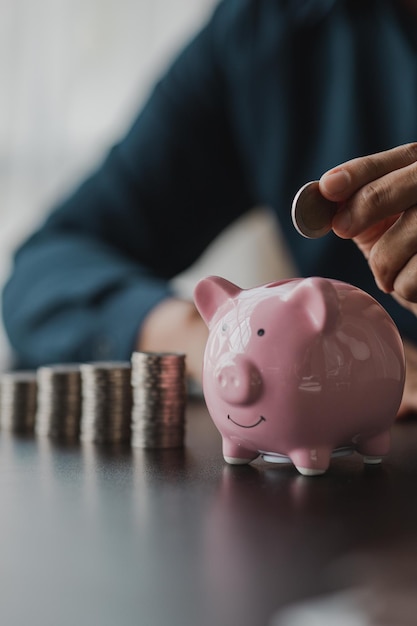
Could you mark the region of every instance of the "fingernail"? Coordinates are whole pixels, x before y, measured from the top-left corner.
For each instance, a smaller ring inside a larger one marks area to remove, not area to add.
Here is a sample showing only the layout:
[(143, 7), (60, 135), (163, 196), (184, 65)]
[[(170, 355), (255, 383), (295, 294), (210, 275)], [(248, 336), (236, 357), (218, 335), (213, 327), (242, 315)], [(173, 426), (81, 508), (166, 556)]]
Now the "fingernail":
[(350, 176), (348, 172), (344, 170), (340, 170), (333, 173), (328, 174), (324, 174), (321, 180), (321, 183), (327, 193), (332, 196), (338, 196), (348, 189), (350, 182)]
[(346, 234), (349, 230), (352, 222), (351, 218), (351, 214), (349, 209), (343, 209), (336, 214), (333, 220), (333, 228), (338, 232), (342, 234)]

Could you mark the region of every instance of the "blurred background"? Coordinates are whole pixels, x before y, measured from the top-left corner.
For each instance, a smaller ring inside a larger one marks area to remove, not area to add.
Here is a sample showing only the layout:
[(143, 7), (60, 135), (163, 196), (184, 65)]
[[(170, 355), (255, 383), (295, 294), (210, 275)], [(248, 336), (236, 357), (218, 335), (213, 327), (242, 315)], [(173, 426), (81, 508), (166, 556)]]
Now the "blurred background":
[[(0, 281), (3, 286), (10, 270), (13, 251), (44, 217), (51, 207), (83, 177), (128, 128), (152, 86), (174, 56), (209, 16), (217, 0), (58, 0), (0, 0)], [(220, 274), (245, 287), (291, 275), (292, 268), (286, 253), (277, 254), (282, 245), (275, 223), (265, 210), (259, 206), (224, 233), (190, 271), (175, 280), (179, 293), (189, 296), (197, 279), (208, 274)], [(0, 323), (0, 370), (10, 368), (12, 353)]]

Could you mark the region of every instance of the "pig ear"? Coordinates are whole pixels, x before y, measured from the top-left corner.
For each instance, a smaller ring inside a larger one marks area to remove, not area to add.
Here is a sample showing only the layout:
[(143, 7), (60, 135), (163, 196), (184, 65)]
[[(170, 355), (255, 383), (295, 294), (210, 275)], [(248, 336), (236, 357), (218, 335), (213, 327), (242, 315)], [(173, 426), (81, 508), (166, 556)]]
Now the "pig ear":
[(199, 281), (196, 286), (194, 292), (194, 301), (197, 308), (207, 325), (208, 325), (216, 312), (221, 305), (229, 299), (232, 299), (242, 291), (239, 287), (223, 278), (216, 276), (210, 276)]
[(301, 281), (288, 296), (288, 301), (303, 309), (311, 322), (314, 329), (318, 332), (331, 330), (336, 325), (340, 312), (340, 305), (337, 292), (330, 280), (319, 277), (311, 277)]

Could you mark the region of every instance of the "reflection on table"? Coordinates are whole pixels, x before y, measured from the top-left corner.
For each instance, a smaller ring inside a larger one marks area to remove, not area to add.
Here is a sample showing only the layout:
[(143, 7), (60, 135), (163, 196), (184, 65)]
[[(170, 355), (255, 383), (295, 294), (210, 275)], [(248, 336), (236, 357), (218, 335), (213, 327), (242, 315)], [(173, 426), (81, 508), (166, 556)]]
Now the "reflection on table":
[[(394, 608), (407, 602), (408, 581), (417, 582), (417, 500), (414, 496), (417, 471), (417, 422), (412, 419), (394, 426), (392, 454), (378, 467), (364, 467), (360, 455), (332, 460), (329, 472), (318, 478), (303, 477), (290, 465), (272, 465), (259, 460), (249, 466), (233, 467), (223, 463), (220, 437), (201, 402), (191, 402), (187, 414), (187, 435), (185, 449), (147, 451), (123, 446), (101, 446), (93, 444), (60, 445), (46, 438), (21, 437), (0, 433), (0, 475), (2, 556), (0, 570), (0, 615), (3, 624), (79, 624), (169, 626), (301, 626), (300, 613), (307, 605), (310, 616), (314, 602), (346, 601), (354, 591), (371, 589), (373, 597), (383, 598), (391, 588)], [(290, 609), (299, 621), (288, 622)]]

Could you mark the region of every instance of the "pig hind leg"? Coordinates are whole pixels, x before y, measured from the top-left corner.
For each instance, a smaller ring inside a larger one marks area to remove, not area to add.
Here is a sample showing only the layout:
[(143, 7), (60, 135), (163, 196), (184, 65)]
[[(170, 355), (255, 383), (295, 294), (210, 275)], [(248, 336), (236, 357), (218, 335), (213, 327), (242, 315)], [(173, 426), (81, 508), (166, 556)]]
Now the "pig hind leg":
[(358, 452), (363, 455), (364, 464), (377, 464), (382, 461), (382, 457), (388, 454), (390, 450), (391, 440), (390, 431), (387, 430), (383, 432), (369, 437), (363, 436), (356, 442), (355, 447)]

